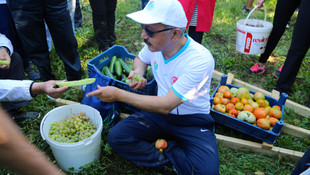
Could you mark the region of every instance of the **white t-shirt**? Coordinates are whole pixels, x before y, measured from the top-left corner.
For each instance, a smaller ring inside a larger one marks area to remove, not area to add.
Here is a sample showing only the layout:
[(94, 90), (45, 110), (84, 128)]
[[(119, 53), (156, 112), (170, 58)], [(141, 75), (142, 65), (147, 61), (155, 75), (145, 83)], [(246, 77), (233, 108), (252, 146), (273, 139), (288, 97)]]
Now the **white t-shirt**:
[(210, 110), (210, 95), (209, 95), (211, 79), (213, 74), (214, 66), (214, 60), (209, 50), (200, 44), (196, 42), (186, 34), (187, 41), (183, 48), (177, 52), (174, 56), (166, 60), (161, 52), (152, 52), (148, 49), (147, 45), (140, 51), (138, 56), (143, 62), (152, 66), (153, 74), (158, 86), (158, 96), (165, 96), (171, 88), (178, 97), (185, 101), (185, 102), (171, 111), (171, 114), (177, 114), (181, 115), (192, 114), (209, 114)]

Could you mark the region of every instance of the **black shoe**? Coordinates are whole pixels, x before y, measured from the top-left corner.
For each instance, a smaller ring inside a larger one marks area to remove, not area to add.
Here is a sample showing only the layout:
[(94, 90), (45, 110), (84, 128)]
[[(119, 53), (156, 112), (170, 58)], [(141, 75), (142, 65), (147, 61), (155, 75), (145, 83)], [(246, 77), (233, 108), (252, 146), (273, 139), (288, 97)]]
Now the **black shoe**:
[(242, 13), (248, 13), (252, 10), (246, 8), (246, 6), (243, 6), (242, 11)]
[(17, 122), (21, 122), (29, 119), (29, 120), (38, 118), (40, 117), (40, 113), (36, 112), (15, 112), (11, 114), (12, 119)]

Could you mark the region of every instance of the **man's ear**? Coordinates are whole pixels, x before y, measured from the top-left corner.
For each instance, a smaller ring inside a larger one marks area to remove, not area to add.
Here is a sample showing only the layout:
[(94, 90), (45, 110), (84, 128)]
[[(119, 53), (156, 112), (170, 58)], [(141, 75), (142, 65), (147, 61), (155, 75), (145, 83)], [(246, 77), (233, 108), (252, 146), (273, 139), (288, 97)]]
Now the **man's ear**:
[(177, 28), (175, 30), (174, 28), (171, 32), (172, 39), (171, 37), (172, 40), (177, 40), (180, 36), (182, 32), (181, 33), (181, 29)]

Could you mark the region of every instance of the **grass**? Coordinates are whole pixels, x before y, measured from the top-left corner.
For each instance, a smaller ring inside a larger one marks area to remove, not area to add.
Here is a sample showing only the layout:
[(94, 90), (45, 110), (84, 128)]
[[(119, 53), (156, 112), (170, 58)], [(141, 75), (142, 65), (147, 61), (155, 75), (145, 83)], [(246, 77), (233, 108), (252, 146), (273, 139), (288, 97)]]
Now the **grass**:
[[(203, 45), (209, 49), (214, 56), (216, 63), (215, 69), (225, 74), (229, 73), (233, 73), (236, 78), (242, 80), (271, 92), (277, 80), (272, 77), (273, 73), (284, 61), (289, 48), (294, 24), (298, 13), (293, 14), (290, 24), (291, 28), (286, 30), (278, 45), (272, 55), (272, 59), (268, 60), (267, 69), (266, 73), (259, 76), (255, 75), (251, 76), (245, 74), (244, 70), (252, 66), (258, 59), (258, 55), (251, 56), (238, 53), (235, 49), (236, 35), (236, 21), (246, 18), (247, 14), (242, 14), (241, 9), (245, 1), (225, 0), (217, 0), (212, 27), (210, 32), (204, 34)], [(219, 142), (220, 170), (220, 174), (250, 174), (254, 174), (262, 172), (267, 175), (286, 175), (291, 173), (296, 163), (284, 157), (271, 157), (260, 154), (255, 154), (251, 151), (226, 148)], [(103, 174), (112, 175), (117, 174), (154, 175), (161, 173), (153, 169), (135, 165), (115, 153), (107, 143), (106, 138), (109, 129), (104, 129), (102, 136), (102, 140), (101, 147), (102, 153), (99, 160), (90, 164), (91, 168), (82, 171), (78, 174)], [(142, 47), (143, 41), (140, 37), (141, 29), (140, 25), (124, 16), (131, 12), (141, 9), (141, 1), (137, 0), (118, 0), (116, 15), (115, 31), (117, 36), (116, 44), (125, 46), (130, 53), (137, 54)], [(83, 15), (83, 29), (76, 29), (76, 37), (78, 41), (81, 64), (83, 68), (84, 78), (88, 78), (87, 67), (87, 62), (99, 54), (98, 48), (95, 41), (92, 25), (91, 9), (87, 0), (83, 0), (81, 4)], [(289, 99), (303, 105), (308, 103), (310, 92), (310, 73), (309, 69), (310, 57), (310, 53), (308, 52), (299, 71), (296, 82), (292, 88), (292, 92), (289, 95)], [(39, 128), (42, 117), (41, 118), (30, 122), (29, 121), (18, 124), (26, 136), (36, 147), (42, 151), (56, 164), (49, 145), (41, 139)], [(283, 133), (282, 132), (273, 146), (304, 152), (310, 147), (310, 141), (306, 138), (299, 138)], [(31, 105), (22, 108), (23, 111), (38, 111), (43, 116), (49, 111), (56, 107), (55, 102), (46, 97), (46, 95), (40, 95), (31, 101)], [(296, 114), (291, 109), (285, 109), (284, 122), (308, 129), (310, 129), (309, 119), (303, 117)], [(261, 143), (261, 141), (226, 127), (216, 124), (216, 133), (220, 134), (249, 140)], [(53, 48), (51, 54), (52, 68), (54, 73), (58, 79), (65, 79), (63, 64)], [(72, 88), (61, 98), (79, 102), (83, 99), (83, 92), (76, 88)], [(267, 20), (272, 22), (273, 18), (276, 0), (270, 0), (265, 3), (267, 10)], [(265, 16), (263, 10), (256, 10), (252, 17), (261, 19)], [(1, 167), (0, 174), (16, 174), (12, 171)], [(214, 89), (219, 82), (213, 79), (212, 88)]]

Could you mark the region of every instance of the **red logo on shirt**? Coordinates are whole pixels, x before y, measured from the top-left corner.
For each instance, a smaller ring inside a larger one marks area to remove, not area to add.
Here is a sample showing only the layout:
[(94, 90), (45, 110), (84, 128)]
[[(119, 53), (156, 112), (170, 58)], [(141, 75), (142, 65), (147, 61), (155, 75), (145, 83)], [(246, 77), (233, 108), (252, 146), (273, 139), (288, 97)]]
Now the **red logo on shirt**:
[(177, 77), (173, 76), (171, 79), (171, 84), (173, 84), (179, 79)]

